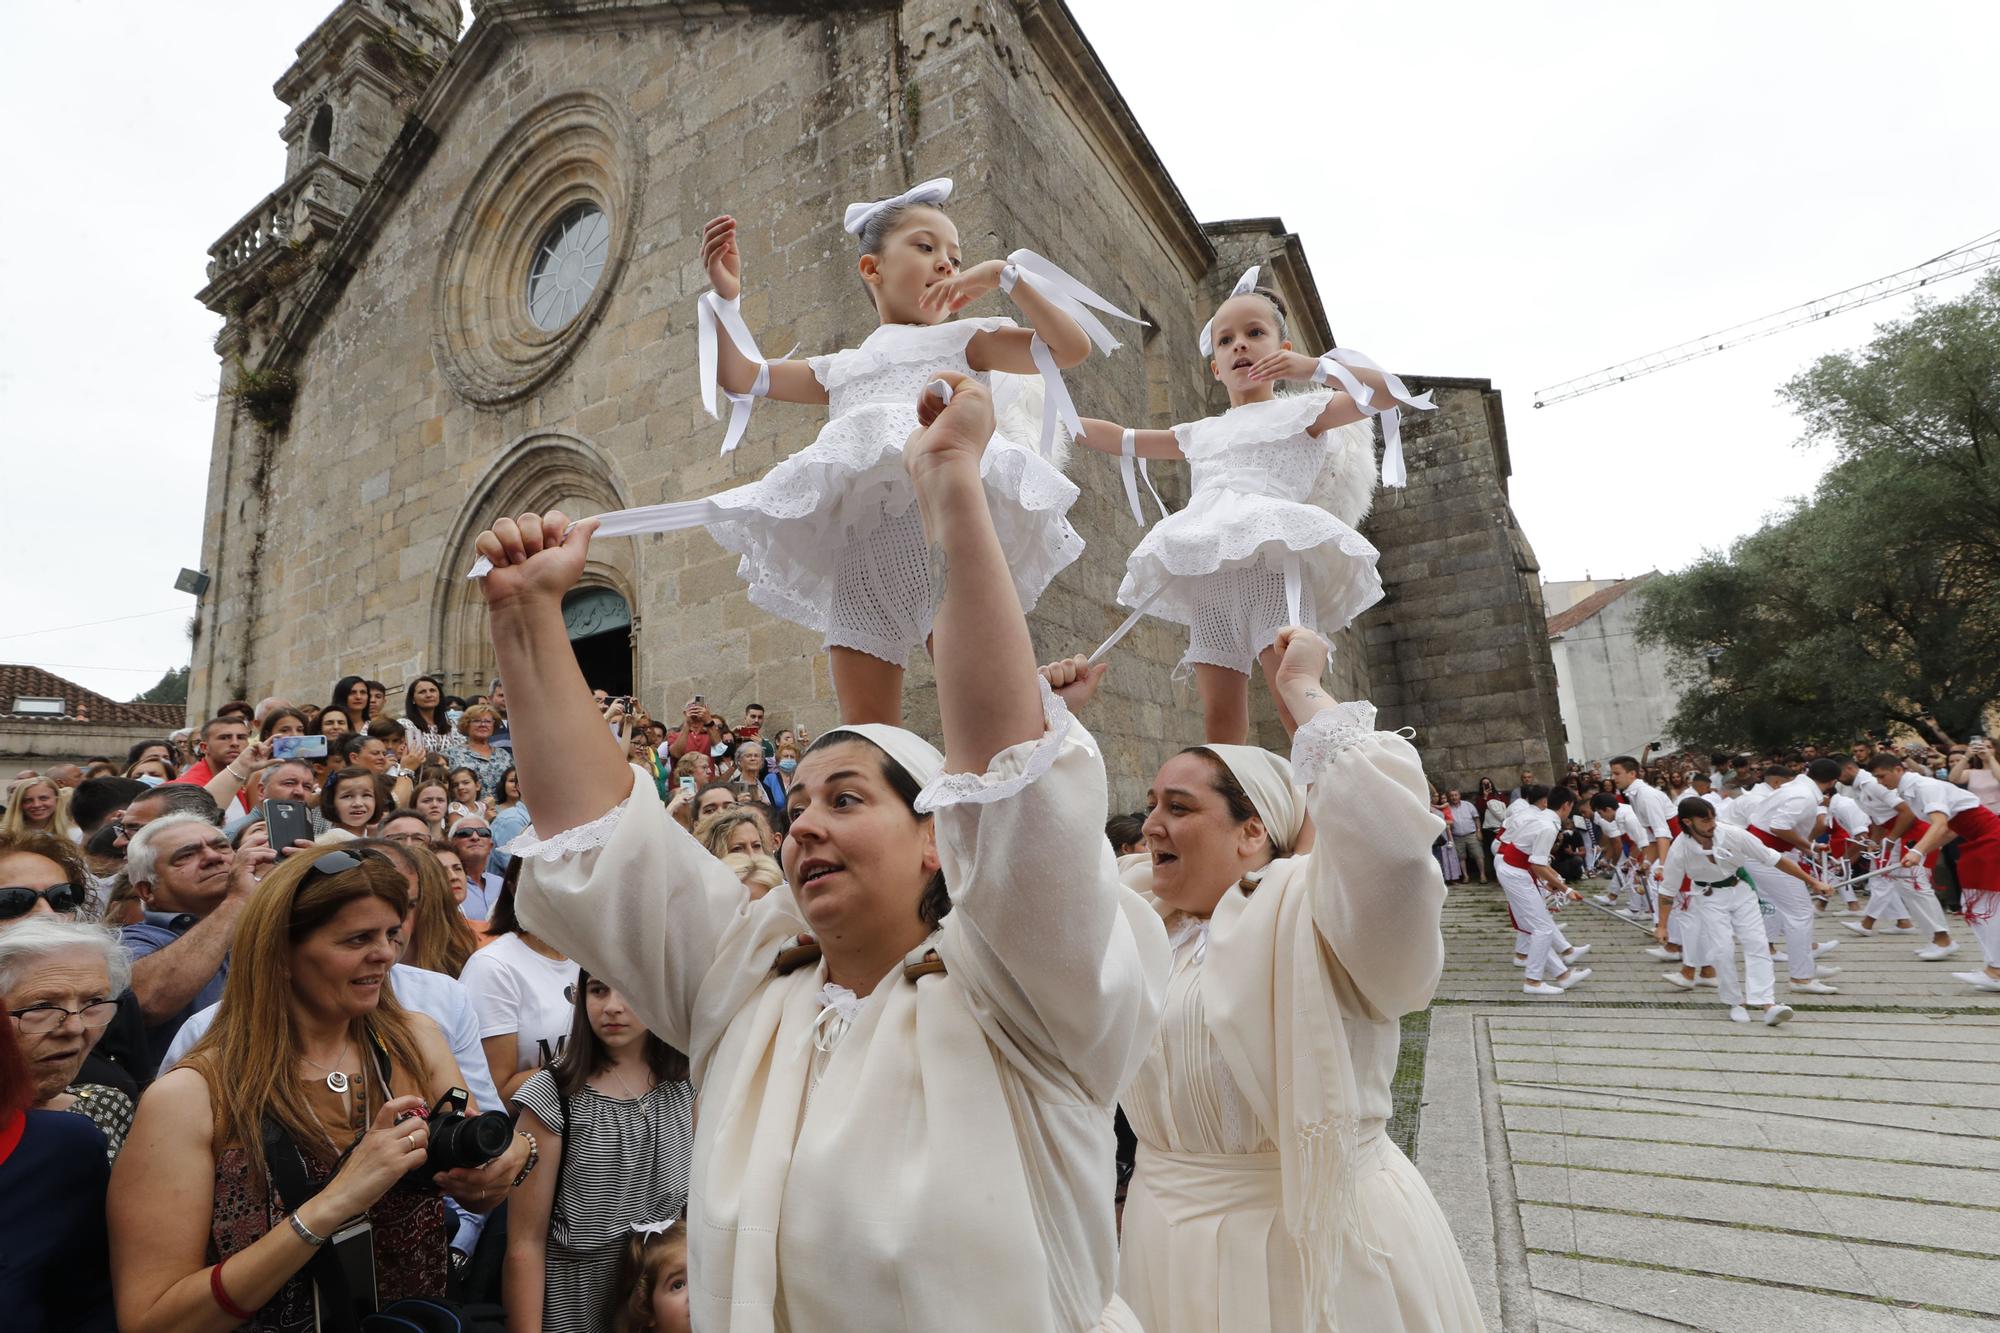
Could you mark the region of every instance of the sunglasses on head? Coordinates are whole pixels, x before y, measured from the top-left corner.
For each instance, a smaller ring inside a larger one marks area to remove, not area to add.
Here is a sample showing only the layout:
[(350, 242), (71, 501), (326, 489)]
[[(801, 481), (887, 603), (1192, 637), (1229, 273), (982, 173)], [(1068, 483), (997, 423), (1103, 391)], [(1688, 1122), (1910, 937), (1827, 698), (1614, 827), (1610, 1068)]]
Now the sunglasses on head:
[(46, 901), (51, 909), (60, 914), (74, 914), (81, 906), (85, 897), (83, 890), (69, 883), (63, 883), (43, 889), (21, 886), (0, 887), (0, 921), (23, 916), (32, 911), (37, 898)]

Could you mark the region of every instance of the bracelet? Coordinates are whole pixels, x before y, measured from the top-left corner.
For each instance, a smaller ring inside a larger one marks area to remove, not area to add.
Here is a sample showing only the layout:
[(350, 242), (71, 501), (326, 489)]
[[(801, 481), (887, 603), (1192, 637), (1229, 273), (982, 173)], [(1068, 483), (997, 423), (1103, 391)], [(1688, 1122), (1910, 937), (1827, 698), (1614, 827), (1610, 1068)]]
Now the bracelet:
[(1020, 275), (1020, 270), (1018, 265), (1011, 263), (1004, 265), (998, 279), (998, 286), (1003, 293), (1011, 295)]
[(327, 1243), (327, 1237), (320, 1236), (310, 1230), (296, 1211), (289, 1217), (289, 1224), (293, 1232), (308, 1245), (317, 1248)]
[(539, 1157), (538, 1143), (532, 1133), (520, 1129), (519, 1134), (529, 1142), (529, 1152), (527, 1160), (520, 1172), (512, 1181), (509, 1188), (517, 1188), (526, 1180), (536, 1167)]
[(244, 1310), (232, 1301), (223, 1286), (221, 1278), (223, 1264), (226, 1260), (219, 1262), (210, 1269), (210, 1281), (211, 1293), (218, 1306), (230, 1317), (246, 1323), (255, 1320), (257, 1312)]

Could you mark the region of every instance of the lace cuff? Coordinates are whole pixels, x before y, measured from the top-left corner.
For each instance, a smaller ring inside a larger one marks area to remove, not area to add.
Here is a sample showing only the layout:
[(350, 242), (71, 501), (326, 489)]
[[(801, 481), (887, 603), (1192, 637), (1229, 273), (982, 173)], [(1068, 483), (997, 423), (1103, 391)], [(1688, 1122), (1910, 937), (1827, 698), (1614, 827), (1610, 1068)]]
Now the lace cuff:
[(1300, 728), (1295, 735), (1291, 759), (1295, 780), (1300, 786), (1310, 787), (1340, 754), (1375, 733), (1376, 707), (1365, 701), (1350, 701), (1321, 711)]
[(567, 829), (542, 840), (532, 824), (520, 835), (510, 841), (502, 850), (512, 856), (525, 857), (551, 863), (585, 852), (601, 849), (609, 844), (618, 825), (631, 803), (629, 798), (589, 823)]
[[(1010, 747), (998, 755), (985, 773), (942, 773), (932, 779), (918, 796), (915, 807), (919, 813), (931, 813), (942, 808), (963, 804), (990, 804), (1017, 794), (1050, 770), (1061, 752), (1074, 723), (1074, 717), (1042, 676), (1037, 676), (1046, 728), (1038, 741)], [(1025, 745), (1030, 747), (1023, 758), (1017, 759)]]

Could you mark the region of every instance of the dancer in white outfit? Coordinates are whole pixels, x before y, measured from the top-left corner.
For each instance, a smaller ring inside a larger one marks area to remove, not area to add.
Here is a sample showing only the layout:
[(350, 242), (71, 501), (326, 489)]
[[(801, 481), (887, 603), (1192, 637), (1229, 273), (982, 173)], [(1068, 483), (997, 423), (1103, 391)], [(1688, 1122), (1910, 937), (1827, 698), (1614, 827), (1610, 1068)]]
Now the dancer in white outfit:
[[(1805, 773), (1793, 774), (1782, 768), (1766, 769), (1766, 783), (1781, 783), (1749, 813), (1749, 835), (1796, 866), (1810, 859), (1823, 814), (1823, 801), (1839, 778), (1840, 766), (1830, 759), (1815, 759)], [(1814, 899), (1831, 896), (1823, 884), (1808, 892), (1800, 877), (1766, 864), (1746, 867), (1759, 897), (1774, 918), (1785, 942), (1791, 989), (1797, 993), (1827, 994), (1838, 993), (1823, 977), (1837, 974), (1838, 968), (1818, 966), (1816, 956), (1835, 947), (1834, 941), (1816, 945), (1813, 936), (1817, 912)]]
[[(1977, 798), (1949, 783), (1908, 771), (1897, 756), (1886, 751), (1877, 753), (1869, 762), (1870, 775), (1886, 801), (1893, 801), (1881, 864), (1885, 872), (1870, 883), (1890, 881), (1902, 909), (1931, 933), (1930, 944), (1918, 948), (1915, 956), (1925, 961), (1942, 961), (1958, 952), (1930, 877), (1939, 841), (1934, 839), (1920, 856), (1910, 856), (1932, 820), (1948, 820), (1979, 805)], [(1862, 936), (1872, 934), (1877, 916), (1874, 897), (1860, 922), (1842, 923)]]
[(1604, 906), (1613, 906), (1622, 890), (1629, 900), (1623, 914), (1636, 920), (1650, 921), (1653, 917), (1645, 886), (1648, 880), (1640, 874), (1639, 848), (1651, 842), (1633, 809), (1606, 792), (1592, 795), (1590, 803), (1606, 861), (1612, 865), (1611, 890), (1595, 898)]
[(925, 529), (950, 570), (934, 627), (937, 688), (947, 756), (902, 729), (867, 723), (829, 731), (803, 757), (787, 799), (793, 820), (782, 851), (787, 882), (757, 900), (664, 811), (648, 774), (624, 763), (568, 647), (560, 600), (583, 571), (591, 525), (567, 535), (560, 514), (502, 521), (479, 538), (496, 649), (508, 686), (522, 789), (537, 824), (512, 850), (526, 859), (517, 905), (524, 922), (628, 997), (647, 1026), (688, 1054), (701, 1099), (689, 1203), (689, 1305), (694, 1327), (736, 1333), (925, 1333), (973, 1327), (1044, 1333), (1141, 1327), (1115, 1293), (1112, 1102), (1152, 1045), (1170, 960), (1158, 914), (1121, 884), (1102, 835), (1108, 787), (1098, 746), (1036, 674), (1030, 639), (981, 476), (994, 425), (989, 394), (972, 379), (948, 374), (950, 404), (904, 453)]
[[(1690, 910), (1702, 918), (1702, 937), (1718, 970), (1720, 996), (1734, 1022), (1751, 1021), (1745, 1002), (1762, 1010), (1766, 1025), (1778, 1026), (1794, 1016), (1790, 1007), (1776, 1002), (1773, 991), (1774, 969), (1760, 902), (1748, 878), (1753, 867), (1762, 866), (1801, 880), (1811, 892), (1825, 893), (1825, 886), (1744, 830), (1717, 821), (1712, 805), (1700, 798), (1688, 798), (1677, 809), (1682, 831), (1670, 846), (1667, 861), (1667, 876), (1684, 875), (1691, 880)], [(1743, 951), (1747, 996), (1738, 983), (1735, 959), (1737, 947)]]
[[(1248, 681), (1254, 665), (1261, 664), (1268, 686), (1278, 659), (1274, 643), (1279, 627), (1295, 624), (1334, 634), (1381, 597), (1376, 550), (1357, 530), (1374, 491), (1372, 431), (1365, 418), (1383, 412), (1385, 424), (1384, 480), (1402, 485), (1400, 445), (1393, 422), (1400, 405), (1428, 409), (1431, 404), (1365, 358), (1339, 348), (1318, 360), (1290, 350), (1284, 305), (1276, 294), (1256, 287), (1253, 267), (1203, 329), (1201, 350), (1232, 403), (1227, 413), (1167, 430), (1135, 430), (1087, 417), (1078, 439), (1092, 449), (1122, 457), (1127, 494), (1135, 519), (1143, 518), (1133, 473), (1142, 459), (1188, 459), (1193, 492), (1187, 507), (1157, 522), (1133, 551), (1116, 599), (1134, 611), (1112, 643), (1145, 613), (1189, 627), (1189, 646), (1182, 664), (1193, 669), (1203, 700), (1205, 740), (1240, 745), (1248, 735)], [(1331, 376), (1345, 388), (1277, 396), (1279, 379), (1322, 384)], [(1298, 722), (1274, 691), (1279, 717), (1290, 735)]]
[(1523, 790), (1524, 798), (1532, 794), (1544, 803), (1511, 820), (1496, 845), (1496, 873), (1506, 897), (1517, 937), (1526, 936), (1524, 993), (1543, 997), (1558, 995), (1592, 975), (1590, 969), (1569, 967), (1567, 959), (1580, 957), (1590, 946), (1568, 949), (1549, 908), (1549, 897), (1579, 900), (1582, 895), (1569, 887), (1549, 865), (1551, 851), (1574, 803), (1574, 794), (1566, 788), (1548, 789), (1545, 794), (1532, 787)]
[[(1375, 730), (1372, 705), (1334, 702), (1318, 685), (1330, 649), (1315, 633), (1285, 628), (1274, 683), (1300, 723), (1290, 762), (1257, 748), (1214, 744), (1182, 752), (1162, 766), (1151, 790), (1145, 852), (1119, 862), (1126, 884), (1148, 896), (1165, 921), (1175, 950), (1163, 1024), (1144, 1065), (1120, 1097), (1140, 1144), (1124, 1218), (1118, 1287), (1149, 1333), (1294, 1333), (1329, 1330), (1381, 1333), (1471, 1333), (1482, 1326), (1461, 1254), (1426, 1183), (1386, 1135), (1401, 1016), (1427, 1005), (1441, 969), (1443, 882), (1428, 848), (1438, 833), (1418, 753), (1398, 735)], [(1318, 838), (1308, 854), (1295, 850), (1309, 813)]]

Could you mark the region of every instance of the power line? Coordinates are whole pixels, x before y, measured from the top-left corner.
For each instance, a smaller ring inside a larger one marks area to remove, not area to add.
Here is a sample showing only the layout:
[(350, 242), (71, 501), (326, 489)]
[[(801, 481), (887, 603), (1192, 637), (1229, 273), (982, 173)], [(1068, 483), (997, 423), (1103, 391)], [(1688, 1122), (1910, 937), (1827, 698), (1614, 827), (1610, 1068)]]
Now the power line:
[(2000, 230), (1995, 230), (1915, 266), (1833, 294), (1650, 353), (1535, 391), (1533, 406), (1538, 409), (1704, 357), (1940, 281), (1953, 276), (2000, 264)]
[(176, 607), (150, 612), (110, 618), (102, 620), (33, 631), (18, 632), (0, 635), (0, 640), (8, 640), (66, 631), (174, 613), (186, 614), (192, 608)]

